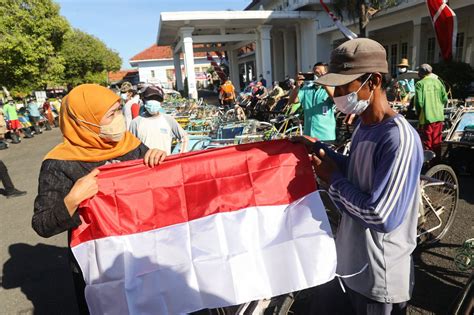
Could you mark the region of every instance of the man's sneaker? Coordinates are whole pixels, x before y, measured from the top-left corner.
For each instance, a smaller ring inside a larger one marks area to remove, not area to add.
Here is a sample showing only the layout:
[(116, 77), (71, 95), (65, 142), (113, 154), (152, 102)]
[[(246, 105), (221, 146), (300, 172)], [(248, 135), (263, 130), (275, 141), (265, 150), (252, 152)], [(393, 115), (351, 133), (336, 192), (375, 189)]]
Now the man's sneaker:
[(27, 192), (25, 191), (21, 191), (17, 189), (12, 189), (14, 190), (6, 191), (5, 192), (5, 196), (8, 198), (10, 198), (22, 196), (27, 194)]

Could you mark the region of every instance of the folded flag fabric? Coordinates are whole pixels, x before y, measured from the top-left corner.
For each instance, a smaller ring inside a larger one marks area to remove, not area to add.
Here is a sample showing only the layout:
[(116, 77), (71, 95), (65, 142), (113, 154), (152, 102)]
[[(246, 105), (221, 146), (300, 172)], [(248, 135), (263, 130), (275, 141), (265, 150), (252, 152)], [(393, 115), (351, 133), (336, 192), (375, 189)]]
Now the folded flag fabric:
[(81, 205), (80, 214), (83, 223), (72, 232), (71, 247), (83, 273), (86, 284), (86, 298), (91, 314), (182, 314), (205, 308), (213, 308), (239, 304), (316, 286), (333, 279), (336, 266), (336, 251), (327, 217), (315, 185), (315, 180), (305, 147), (282, 140), (278, 140), (190, 153), (168, 158), (163, 164), (151, 169), (144, 166), (142, 161), (124, 162), (103, 167), (99, 176), (99, 194)]

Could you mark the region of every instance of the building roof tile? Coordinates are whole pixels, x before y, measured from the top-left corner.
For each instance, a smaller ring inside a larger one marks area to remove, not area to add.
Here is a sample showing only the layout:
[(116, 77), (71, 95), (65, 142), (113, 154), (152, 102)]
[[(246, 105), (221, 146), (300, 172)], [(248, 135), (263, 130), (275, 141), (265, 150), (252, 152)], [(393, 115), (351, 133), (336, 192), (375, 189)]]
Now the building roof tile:
[[(171, 59), (173, 58), (173, 54), (172, 50), (170, 46), (158, 46), (155, 44), (142, 51), (131, 58), (130, 61), (154, 60), (167, 59)], [(196, 57), (203, 57), (207, 56), (205, 52), (195, 52), (194, 55)]]

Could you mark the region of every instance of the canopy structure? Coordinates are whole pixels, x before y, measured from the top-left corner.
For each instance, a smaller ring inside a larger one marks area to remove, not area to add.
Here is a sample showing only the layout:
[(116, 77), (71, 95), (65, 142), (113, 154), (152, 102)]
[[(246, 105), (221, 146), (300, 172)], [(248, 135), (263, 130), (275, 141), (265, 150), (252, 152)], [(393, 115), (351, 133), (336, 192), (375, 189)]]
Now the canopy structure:
[(239, 59), (238, 49), (253, 43), (255, 48), (254, 54), (255, 68), (253, 73), (262, 74), (266, 80), (272, 80), (276, 77), (274, 68), (278, 68), (279, 75), (284, 74), (295, 75), (297, 65), (299, 70), (309, 68), (314, 62), (316, 54), (316, 13), (300, 11), (205, 11), (183, 12), (161, 12), (157, 41), (158, 45), (172, 46), (177, 84), (179, 90), (183, 88), (183, 80), (180, 69), (180, 53), (184, 52), (185, 73), (188, 84), (189, 97), (197, 99), (197, 91), (194, 70), (194, 51), (226, 51), (229, 58), (230, 78), (233, 82), (240, 82)]

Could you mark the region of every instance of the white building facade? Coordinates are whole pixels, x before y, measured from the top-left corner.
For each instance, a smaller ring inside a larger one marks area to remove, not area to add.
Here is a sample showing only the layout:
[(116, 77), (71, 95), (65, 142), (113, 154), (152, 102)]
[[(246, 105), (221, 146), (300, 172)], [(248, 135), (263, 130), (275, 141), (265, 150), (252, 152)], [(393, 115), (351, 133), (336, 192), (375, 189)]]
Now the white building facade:
[[(173, 45), (175, 60), (182, 51), (185, 57), (185, 75), (191, 83), (193, 74), (186, 70), (194, 67), (192, 58), (186, 58), (186, 55), (193, 55), (194, 44), (201, 44), (199, 51), (211, 51), (217, 49), (228, 52), (230, 69), (230, 77), (237, 88), (252, 79), (262, 74), (268, 83), (274, 80), (282, 80), (287, 76), (294, 77), (296, 73), (310, 71), (315, 63), (319, 61), (328, 62), (332, 50), (345, 40), (321, 5), (319, 0), (254, 0), (242, 11), (171, 12), (161, 14), (157, 43), (161, 45)], [(401, 0), (397, 6), (378, 12), (370, 21), (366, 28), (367, 36), (379, 42), (386, 48), (389, 65), (394, 73), (401, 58), (408, 58), (413, 69), (424, 63), (436, 63), (441, 61), (439, 49), (425, 0)], [(454, 59), (474, 65), (474, 0), (450, 0), (449, 5), (456, 12), (458, 24), (457, 48)], [(354, 33), (358, 34), (358, 23), (347, 20), (343, 21)], [(198, 95), (190, 89), (190, 97)], [(332, 1), (327, 0), (329, 7)]]
[[(160, 47), (155, 45), (148, 48), (130, 59), (130, 64), (138, 69), (139, 81), (145, 83), (156, 84), (168, 89), (177, 88), (180, 90), (184, 89), (182, 85), (178, 88), (176, 85), (176, 76), (175, 65), (170, 47)], [(207, 87), (207, 71), (211, 66), (209, 61), (205, 55), (201, 54), (196, 54), (194, 57), (194, 71), (198, 87)], [(184, 69), (184, 59), (180, 57), (180, 76), (183, 77)]]

